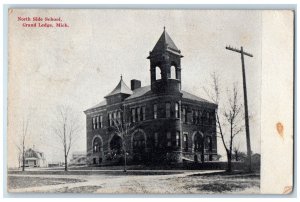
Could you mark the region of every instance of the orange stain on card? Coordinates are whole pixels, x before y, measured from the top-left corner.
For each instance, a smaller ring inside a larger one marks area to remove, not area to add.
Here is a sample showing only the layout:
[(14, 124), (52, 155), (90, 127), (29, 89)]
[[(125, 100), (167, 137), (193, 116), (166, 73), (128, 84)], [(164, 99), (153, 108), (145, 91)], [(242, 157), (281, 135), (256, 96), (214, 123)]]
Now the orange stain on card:
[(288, 194), (292, 192), (293, 191), (293, 187), (291, 186), (286, 186), (285, 188), (284, 186), (283, 194)]
[(281, 138), (282, 137), (283, 139), (284, 131), (284, 127), (282, 123), (280, 122), (279, 121), (276, 125), (277, 131)]

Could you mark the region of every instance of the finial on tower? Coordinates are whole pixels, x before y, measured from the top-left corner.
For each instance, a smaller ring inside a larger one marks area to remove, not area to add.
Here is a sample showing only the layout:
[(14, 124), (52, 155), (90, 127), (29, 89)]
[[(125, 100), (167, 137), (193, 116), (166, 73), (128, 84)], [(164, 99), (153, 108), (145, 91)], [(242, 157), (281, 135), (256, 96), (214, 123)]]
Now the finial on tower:
[(122, 73), (120, 76), (120, 77), (122, 81)]
[(164, 27), (164, 32), (165, 30), (165, 25)]

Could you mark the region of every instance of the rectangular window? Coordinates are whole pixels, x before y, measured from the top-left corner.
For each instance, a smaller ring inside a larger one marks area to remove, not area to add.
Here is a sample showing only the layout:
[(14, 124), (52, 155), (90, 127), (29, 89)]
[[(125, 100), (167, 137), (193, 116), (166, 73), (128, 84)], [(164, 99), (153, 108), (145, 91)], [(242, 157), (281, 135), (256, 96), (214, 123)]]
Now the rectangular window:
[(166, 103), (166, 118), (170, 118), (171, 113), (170, 109), (171, 111), (171, 104), (170, 103)]
[(113, 114), (109, 113), (109, 126), (112, 126), (112, 115)]
[(102, 128), (103, 126), (103, 116), (100, 116), (99, 128)]
[(167, 146), (170, 147), (171, 145), (171, 132), (167, 132)]
[(94, 116), (92, 119), (93, 129), (96, 129), (96, 121)]
[(141, 108), (137, 108), (137, 122), (141, 121)]
[(121, 111), (118, 111), (117, 114), (117, 120), (118, 124), (121, 124), (122, 122), (121, 115)]
[(145, 107), (142, 107), (141, 114), (142, 112), (141, 117), (143, 121), (146, 120), (146, 111), (145, 113), (146, 109)]
[(158, 145), (158, 133), (155, 133), (154, 136), (154, 146), (157, 147)]
[(196, 122), (196, 117), (195, 110), (192, 110), (193, 122), (194, 125)]
[(179, 108), (179, 103), (175, 103), (175, 114), (176, 118), (179, 118), (180, 116), (180, 114), (179, 111), (180, 113)]
[(135, 122), (136, 114), (135, 115), (136, 110), (134, 109), (135, 108), (131, 109), (131, 120), (132, 118), (131, 122), (134, 123)]
[(167, 139), (171, 139), (171, 132), (167, 132)]
[(96, 124), (95, 128), (98, 129), (99, 127), (99, 116), (97, 116), (96, 119)]
[(154, 104), (153, 107), (154, 115), (153, 113), (153, 118), (156, 119), (157, 119), (157, 104)]
[(113, 120), (112, 124), (115, 125), (117, 125), (117, 112), (114, 112), (113, 115)]
[(201, 116), (202, 114), (200, 110), (198, 112), (198, 117), (197, 118), (198, 124), (199, 124), (203, 123), (201, 121)]
[(183, 108), (182, 111), (182, 117), (183, 123), (186, 123), (187, 121), (187, 117), (186, 108)]
[(198, 124), (198, 111), (196, 109), (195, 114), (195, 123)]
[(176, 146), (180, 146), (180, 133), (178, 132), (176, 132)]

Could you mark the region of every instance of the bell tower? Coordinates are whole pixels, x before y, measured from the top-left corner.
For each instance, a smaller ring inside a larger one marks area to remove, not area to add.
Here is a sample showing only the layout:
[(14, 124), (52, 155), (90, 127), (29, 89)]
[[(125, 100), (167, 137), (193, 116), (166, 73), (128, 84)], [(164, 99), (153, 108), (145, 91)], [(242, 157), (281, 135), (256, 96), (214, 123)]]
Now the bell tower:
[(181, 57), (182, 59), (181, 51), (177, 48), (175, 44), (169, 35), (166, 31), (164, 26), (164, 30), (162, 34), (153, 49), (150, 53), (147, 59), (151, 60), (150, 61), (150, 66), (151, 86), (151, 90), (156, 93), (180, 92), (181, 88)]

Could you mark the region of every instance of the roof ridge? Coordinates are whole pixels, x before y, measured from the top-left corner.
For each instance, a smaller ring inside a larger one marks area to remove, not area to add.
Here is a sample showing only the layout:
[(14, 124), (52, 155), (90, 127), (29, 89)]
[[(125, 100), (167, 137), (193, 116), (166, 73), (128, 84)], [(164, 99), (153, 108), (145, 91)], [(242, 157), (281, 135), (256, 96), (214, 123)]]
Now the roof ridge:
[(170, 36), (166, 31), (164, 27), (164, 30), (157, 42), (152, 51), (153, 52), (160, 52), (160, 51), (169, 49), (180, 53), (180, 50), (179, 50)]
[(131, 95), (133, 93), (131, 89), (126, 85), (122, 78), (122, 74), (121, 77), (121, 78), (118, 84), (109, 94), (104, 97), (106, 97), (118, 94), (127, 94)]

